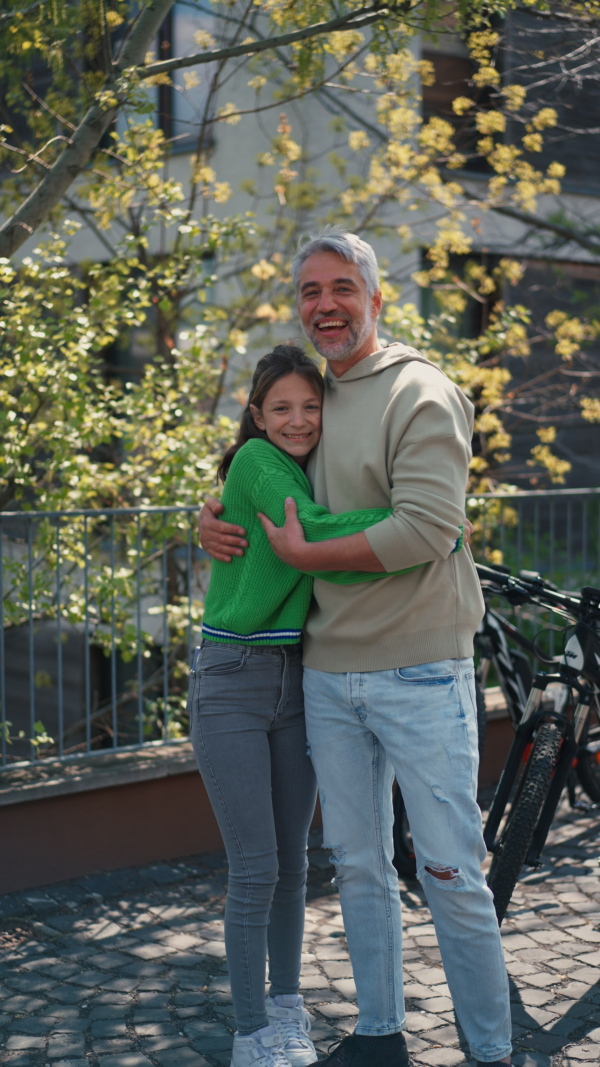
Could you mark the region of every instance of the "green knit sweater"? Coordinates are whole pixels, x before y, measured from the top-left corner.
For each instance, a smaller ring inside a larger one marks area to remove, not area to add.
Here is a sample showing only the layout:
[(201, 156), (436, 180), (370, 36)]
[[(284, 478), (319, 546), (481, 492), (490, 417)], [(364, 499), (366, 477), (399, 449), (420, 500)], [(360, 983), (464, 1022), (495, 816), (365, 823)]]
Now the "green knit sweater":
[[(282, 561), (274, 553), (256, 513), (263, 512), (279, 527), (285, 520), (284, 501), (292, 496), (297, 504), (299, 518), (308, 541), (319, 541), (364, 531), (368, 527), (385, 519), (391, 514), (391, 509), (378, 508), (350, 511), (335, 515), (313, 501), (310, 483), (301, 468), (293, 459), (264, 439), (251, 439), (234, 455), (222, 496), (227, 521), (244, 526), (249, 544), (243, 557), (233, 557), (230, 563), (213, 562), (203, 621), (203, 637), (214, 641), (245, 644), (291, 644), (299, 641), (311, 598), (313, 575), (300, 572)], [(361, 582), (387, 576), (382, 573), (341, 572), (317, 572), (320, 578), (337, 583)]]

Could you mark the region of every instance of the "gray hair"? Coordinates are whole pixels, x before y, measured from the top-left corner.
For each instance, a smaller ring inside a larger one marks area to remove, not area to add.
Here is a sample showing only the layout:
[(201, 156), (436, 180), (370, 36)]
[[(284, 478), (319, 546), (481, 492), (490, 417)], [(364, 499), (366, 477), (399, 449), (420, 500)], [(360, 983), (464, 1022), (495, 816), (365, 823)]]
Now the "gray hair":
[(300, 273), (304, 262), (313, 254), (323, 252), (334, 252), (347, 261), (356, 264), (366, 285), (368, 296), (372, 297), (380, 286), (378, 263), (372, 246), (355, 234), (344, 231), (338, 227), (327, 226), (318, 235), (310, 235), (300, 243), (292, 264), (292, 277), (296, 294), (298, 294)]

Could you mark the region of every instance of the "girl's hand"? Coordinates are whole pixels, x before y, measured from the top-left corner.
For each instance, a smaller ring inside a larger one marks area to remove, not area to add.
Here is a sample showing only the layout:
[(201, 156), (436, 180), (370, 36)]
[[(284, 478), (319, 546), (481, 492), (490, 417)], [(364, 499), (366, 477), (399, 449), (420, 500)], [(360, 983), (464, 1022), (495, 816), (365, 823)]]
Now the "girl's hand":
[(224, 562), (231, 562), (232, 556), (243, 556), (248, 543), (244, 538), (245, 530), (218, 518), (224, 509), (222, 503), (212, 497), (208, 497), (199, 514), (198, 521), (199, 540), (204, 550), (214, 559)]
[(309, 555), (310, 547), (305, 538), (303, 529), (297, 514), (297, 507), (293, 498), (289, 497), (285, 502), (285, 523), (280, 529), (264, 514), (259, 512), (258, 516), (266, 533), (274, 552), (281, 560), (298, 569), (310, 569)]

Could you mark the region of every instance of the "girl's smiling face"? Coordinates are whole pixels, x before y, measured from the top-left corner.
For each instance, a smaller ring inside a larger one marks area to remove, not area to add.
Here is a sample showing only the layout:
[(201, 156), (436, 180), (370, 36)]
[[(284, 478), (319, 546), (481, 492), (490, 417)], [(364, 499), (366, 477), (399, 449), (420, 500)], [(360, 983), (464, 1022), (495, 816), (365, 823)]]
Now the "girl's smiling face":
[(303, 468), (306, 464), (309, 454), (318, 442), (321, 435), (321, 420), (322, 400), (315, 386), (303, 376), (291, 373), (277, 380), (266, 395), (261, 408), (251, 404), (251, 410), (256, 426), (264, 432), (272, 443), (297, 461)]

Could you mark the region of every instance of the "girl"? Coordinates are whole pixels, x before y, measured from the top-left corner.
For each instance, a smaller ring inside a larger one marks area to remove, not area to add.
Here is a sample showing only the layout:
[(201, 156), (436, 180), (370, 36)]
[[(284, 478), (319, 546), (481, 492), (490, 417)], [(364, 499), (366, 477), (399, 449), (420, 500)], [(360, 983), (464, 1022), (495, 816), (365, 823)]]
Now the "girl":
[[(311, 597), (312, 579), (276, 558), (256, 513), (263, 512), (275, 523), (283, 525), (285, 497), (294, 497), (306, 538), (313, 541), (360, 532), (392, 513), (386, 509), (373, 509), (334, 515), (314, 503), (304, 468), (320, 437), (323, 380), (314, 362), (294, 345), (280, 345), (258, 362), (236, 443), (226, 452), (219, 467), (227, 518), (247, 529), (249, 545), (244, 555), (226, 564), (214, 561), (203, 621), (203, 639), (193, 658), (188, 706), (194, 752), (225, 843), (229, 865), (229, 882), (225, 914), (225, 939), (236, 1025), (231, 1065), (235, 1067), (303, 1067), (318, 1059), (309, 1035), (310, 1019), (299, 991), (307, 862), (305, 846), (316, 799), (315, 779), (306, 747), (302, 688), (301, 631)], [(331, 572), (319, 576), (335, 582), (351, 582), (377, 578), (378, 574)], [(268, 951), (270, 992), (265, 999), (265, 971)]]

